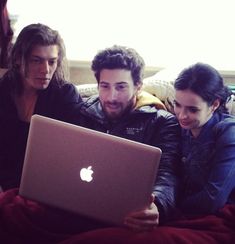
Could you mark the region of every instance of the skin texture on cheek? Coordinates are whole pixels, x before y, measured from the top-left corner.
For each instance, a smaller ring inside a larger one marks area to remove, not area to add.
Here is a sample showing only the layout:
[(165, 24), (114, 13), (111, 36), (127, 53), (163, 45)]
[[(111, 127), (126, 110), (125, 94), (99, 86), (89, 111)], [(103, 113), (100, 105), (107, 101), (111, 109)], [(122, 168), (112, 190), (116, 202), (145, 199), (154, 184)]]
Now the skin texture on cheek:
[[(125, 114), (130, 112), (134, 107), (136, 99), (135, 95), (134, 95), (124, 104), (121, 102), (115, 102), (115, 101), (112, 103), (108, 102), (104, 102), (102, 105), (104, 111), (106, 115), (109, 119), (115, 119), (113, 120), (120, 118), (125, 115)], [(115, 109), (111, 109), (112, 104), (114, 104)]]
[(27, 61), (26, 68), (26, 72), (23, 71), (25, 70), (21, 70), (21, 74), (23, 79), (24, 88), (29, 89), (41, 90), (47, 88), (55, 72), (57, 67), (58, 53), (58, 47), (57, 45), (53, 45), (45, 46), (38, 45), (33, 48), (33, 49)]
[(108, 118), (112, 120), (118, 119), (131, 110), (135, 105), (137, 92), (139, 88), (138, 86), (135, 86), (132, 78), (130, 70), (120, 69), (103, 69), (100, 74), (100, 80), (98, 90), (99, 88), (99, 97), (103, 110)]
[(208, 106), (207, 102), (202, 99), (201, 97), (190, 90), (177, 90), (175, 94), (175, 99), (176, 103), (175, 106), (175, 112), (180, 124), (182, 128), (191, 130), (192, 134), (196, 137), (199, 134), (202, 127), (211, 117), (214, 111), (214, 105), (210, 106)]

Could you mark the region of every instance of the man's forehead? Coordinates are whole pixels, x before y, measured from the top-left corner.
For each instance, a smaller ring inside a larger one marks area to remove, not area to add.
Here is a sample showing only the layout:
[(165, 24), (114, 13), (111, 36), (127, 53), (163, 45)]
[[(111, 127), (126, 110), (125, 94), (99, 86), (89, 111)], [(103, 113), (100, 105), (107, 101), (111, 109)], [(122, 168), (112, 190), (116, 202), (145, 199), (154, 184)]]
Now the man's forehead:
[(127, 84), (130, 82), (126, 81), (119, 81), (113, 82), (104, 80), (100, 80), (100, 83), (105, 84), (118, 84), (116, 85), (121, 84)]
[(99, 82), (104, 82), (108, 84), (118, 84), (129, 83), (127, 84), (133, 83), (133, 79), (132, 78), (131, 73), (129, 70), (121, 69), (103, 69), (102, 71), (101, 69), (99, 80), (101, 81)]

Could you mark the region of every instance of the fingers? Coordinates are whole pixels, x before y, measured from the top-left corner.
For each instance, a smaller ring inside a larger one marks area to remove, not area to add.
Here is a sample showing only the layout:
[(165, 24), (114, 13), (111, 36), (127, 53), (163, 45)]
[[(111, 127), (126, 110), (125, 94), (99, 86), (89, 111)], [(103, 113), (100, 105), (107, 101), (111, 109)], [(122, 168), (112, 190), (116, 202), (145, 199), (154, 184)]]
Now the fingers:
[(143, 219), (154, 218), (152, 219), (157, 218), (158, 218), (159, 214), (158, 210), (155, 204), (152, 202), (149, 206), (149, 207), (142, 210), (137, 211), (133, 212), (132, 212), (127, 216), (134, 218)]
[(126, 217), (129, 217), (135, 219), (145, 220), (146, 219), (154, 219), (158, 218), (159, 215), (158, 212), (154, 212), (151, 210), (146, 210), (148, 209), (136, 212), (133, 212)]
[(152, 230), (158, 226), (159, 222), (159, 215), (158, 210), (155, 204), (153, 203), (151, 203), (149, 207), (149, 208), (144, 209), (144, 210), (133, 212), (126, 217), (124, 224), (129, 228), (135, 231), (148, 231)]
[(151, 194), (150, 204), (151, 203), (153, 203), (155, 199), (155, 195), (153, 194)]
[(158, 218), (150, 219), (144, 219), (146, 220), (140, 219), (130, 218), (126, 218), (124, 223), (126, 226), (134, 231), (140, 232), (141, 231), (150, 231), (157, 227), (158, 225)]

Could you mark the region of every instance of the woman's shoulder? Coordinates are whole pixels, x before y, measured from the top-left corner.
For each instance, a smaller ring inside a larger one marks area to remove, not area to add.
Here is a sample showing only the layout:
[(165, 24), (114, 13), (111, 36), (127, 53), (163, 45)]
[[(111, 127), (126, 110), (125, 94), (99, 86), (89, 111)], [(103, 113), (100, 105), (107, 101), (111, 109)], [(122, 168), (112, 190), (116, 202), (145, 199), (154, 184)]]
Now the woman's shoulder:
[(217, 124), (218, 127), (235, 126), (235, 116), (228, 114), (220, 114), (219, 118), (219, 122)]
[(218, 123), (215, 124), (214, 129), (215, 133), (218, 135), (229, 135), (230, 138), (233, 137), (235, 141), (235, 116), (234, 116), (227, 114), (220, 114)]

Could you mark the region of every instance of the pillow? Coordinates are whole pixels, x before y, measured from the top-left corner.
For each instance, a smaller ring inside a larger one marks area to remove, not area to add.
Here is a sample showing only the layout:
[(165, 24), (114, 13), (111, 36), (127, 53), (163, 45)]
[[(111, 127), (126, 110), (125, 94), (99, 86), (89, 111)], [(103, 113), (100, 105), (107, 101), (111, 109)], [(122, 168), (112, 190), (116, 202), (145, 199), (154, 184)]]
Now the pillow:
[(159, 98), (161, 101), (166, 102), (168, 98), (169, 99), (170, 99), (174, 97), (174, 88), (171, 82), (162, 80), (158, 80), (155, 76), (150, 76), (152, 77), (145, 78), (143, 81), (143, 90), (148, 92), (153, 95)]
[(76, 88), (79, 93), (82, 97), (90, 97), (90, 96), (98, 94), (98, 92), (97, 83), (92, 83), (90, 84), (86, 84), (76, 85)]
[(152, 76), (156, 79), (160, 81), (171, 82), (169, 83), (174, 84), (174, 82), (177, 77), (181, 71), (185, 67), (170, 67), (162, 69), (159, 71), (154, 75)]
[(235, 115), (235, 95), (233, 94), (232, 94), (230, 99), (227, 103), (226, 106), (228, 110), (229, 114)]
[(167, 109), (171, 112), (173, 112), (173, 108), (172, 105), (174, 98), (174, 85), (173, 85), (175, 80), (183, 68), (179, 67), (172, 67), (164, 69), (163, 69), (158, 72), (154, 75), (146, 78), (143, 81), (143, 90), (144, 90), (159, 98), (162, 102), (163, 101)]
[(167, 68), (161, 70), (154, 75), (146, 78), (143, 81), (143, 89), (148, 92), (157, 97), (162, 101), (163, 101), (169, 111), (172, 111), (172, 103), (174, 99), (174, 85), (173, 87), (174, 82), (181, 70), (180, 68)]

